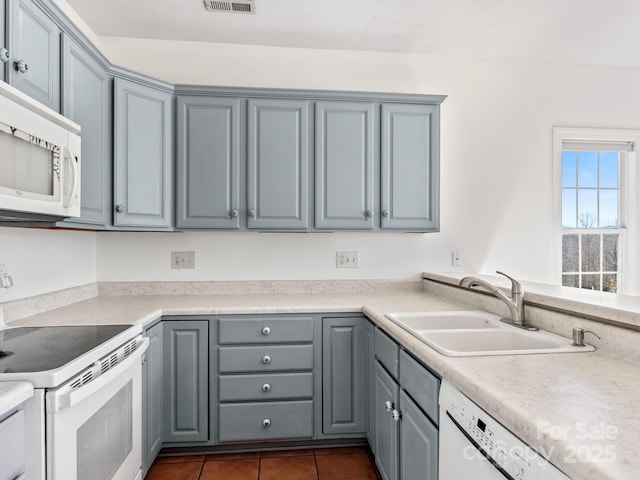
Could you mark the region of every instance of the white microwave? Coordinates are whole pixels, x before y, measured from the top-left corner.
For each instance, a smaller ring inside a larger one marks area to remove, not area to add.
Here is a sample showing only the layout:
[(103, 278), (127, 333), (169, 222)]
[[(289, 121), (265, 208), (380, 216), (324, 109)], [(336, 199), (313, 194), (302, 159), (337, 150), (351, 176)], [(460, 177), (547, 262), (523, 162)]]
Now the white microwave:
[(63, 218), (80, 216), (80, 192), (81, 154), (80, 126), (36, 101), (4, 82), (0, 81), (0, 220), (12, 221), (27, 220), (59, 220)]

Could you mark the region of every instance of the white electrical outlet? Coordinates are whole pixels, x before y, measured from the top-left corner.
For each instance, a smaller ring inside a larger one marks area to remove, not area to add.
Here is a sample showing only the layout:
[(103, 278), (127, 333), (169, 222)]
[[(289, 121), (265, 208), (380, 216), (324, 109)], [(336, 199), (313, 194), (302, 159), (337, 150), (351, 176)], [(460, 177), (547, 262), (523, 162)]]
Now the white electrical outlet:
[(355, 251), (349, 252), (336, 252), (336, 268), (359, 268), (359, 252)]
[(456, 267), (460, 267), (462, 264), (462, 256), (461, 252), (457, 251), (453, 251), (452, 254), (452, 258), (451, 263), (452, 261), (452, 266)]
[(191, 251), (186, 252), (171, 252), (171, 269), (195, 269), (195, 252)]
[(12, 276), (7, 272), (6, 265), (0, 263), (0, 302), (8, 301), (14, 298), (13, 291), (14, 281)]

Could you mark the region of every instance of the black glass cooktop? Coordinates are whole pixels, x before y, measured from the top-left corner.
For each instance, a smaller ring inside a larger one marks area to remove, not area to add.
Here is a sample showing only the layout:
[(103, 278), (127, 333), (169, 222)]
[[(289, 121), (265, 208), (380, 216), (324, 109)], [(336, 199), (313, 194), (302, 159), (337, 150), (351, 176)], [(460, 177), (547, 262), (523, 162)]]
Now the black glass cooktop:
[(0, 373), (15, 373), (38, 372), (56, 369), (62, 366), (128, 329), (132, 325), (94, 325), (90, 326), (23, 327), (11, 328), (0, 330)]

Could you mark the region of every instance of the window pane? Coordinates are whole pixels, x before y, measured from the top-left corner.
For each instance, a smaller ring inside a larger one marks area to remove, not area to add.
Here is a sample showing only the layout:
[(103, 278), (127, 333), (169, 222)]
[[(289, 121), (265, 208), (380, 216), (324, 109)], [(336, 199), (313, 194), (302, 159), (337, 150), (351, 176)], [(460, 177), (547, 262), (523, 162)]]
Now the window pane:
[(591, 274), (589, 275), (582, 275), (582, 288), (597, 290), (601, 290), (600, 281), (600, 274)]
[(603, 286), (602, 290), (606, 292), (617, 293), (617, 275), (615, 274), (604, 274), (603, 277)]
[(577, 152), (573, 151), (562, 151), (562, 155), (561, 159), (562, 165), (562, 187), (576, 187), (576, 166)]
[(600, 190), (599, 193), (600, 197), (599, 212), (599, 226), (607, 228), (618, 228), (618, 190)]
[(600, 152), (600, 187), (611, 188), (617, 188), (619, 183), (618, 168), (618, 152)]
[(601, 235), (597, 234), (585, 234), (581, 235), (582, 259), (581, 271), (586, 272), (595, 272), (600, 271), (600, 245)]
[(562, 275), (562, 284), (563, 286), (574, 287), (579, 287), (579, 275), (575, 274), (568, 275), (564, 274), (566, 275)]
[(603, 271), (614, 272), (618, 272), (618, 242), (619, 234), (603, 234)]
[(579, 236), (576, 234), (567, 234), (563, 235), (562, 244), (562, 272), (579, 272)]
[(597, 173), (598, 171), (597, 166), (598, 152), (593, 152), (586, 151), (582, 152), (578, 152), (578, 187), (597, 187)]
[(597, 227), (597, 190), (578, 190), (578, 228), (590, 228)]
[(562, 193), (562, 225), (566, 228), (576, 228), (576, 216), (577, 190), (572, 188), (563, 188)]

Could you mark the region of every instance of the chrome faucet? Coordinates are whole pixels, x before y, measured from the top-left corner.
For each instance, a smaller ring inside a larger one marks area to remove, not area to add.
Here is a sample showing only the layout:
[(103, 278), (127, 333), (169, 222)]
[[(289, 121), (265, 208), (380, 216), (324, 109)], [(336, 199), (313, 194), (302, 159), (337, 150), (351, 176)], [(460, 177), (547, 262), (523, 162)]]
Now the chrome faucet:
[(522, 286), (519, 282), (502, 272), (498, 271), (495, 272), (506, 277), (511, 281), (511, 295), (508, 295), (499, 288), (482, 279), (469, 276), (461, 279), (459, 285), (466, 288), (471, 288), (477, 286), (482, 287), (490, 293), (504, 302), (510, 311), (511, 318), (500, 318), (502, 322), (512, 325), (516, 327), (528, 330), (539, 330), (538, 328), (529, 326), (525, 324), (524, 297)]

